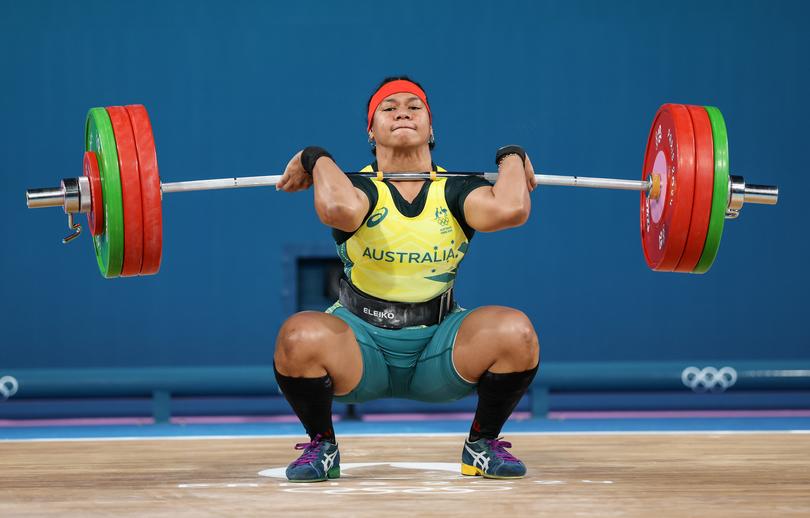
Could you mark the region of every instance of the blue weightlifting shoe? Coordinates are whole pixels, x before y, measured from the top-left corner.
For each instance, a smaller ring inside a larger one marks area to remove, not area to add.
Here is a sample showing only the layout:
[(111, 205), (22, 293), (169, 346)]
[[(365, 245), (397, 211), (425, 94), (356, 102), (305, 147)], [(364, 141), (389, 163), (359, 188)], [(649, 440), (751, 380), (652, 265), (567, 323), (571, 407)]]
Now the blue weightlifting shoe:
[(486, 478), (503, 479), (522, 478), (526, 473), (526, 467), (521, 461), (505, 450), (512, 447), (511, 443), (497, 439), (489, 439), (483, 438), (473, 442), (466, 440), (462, 454), (461, 471), (462, 475), (473, 476), (481, 475)]
[(295, 450), (304, 450), (303, 454), (286, 468), (286, 476), (290, 482), (318, 482), (330, 479), (336, 479), (340, 477), (340, 457), (337, 444), (324, 439), (319, 434), (310, 442), (295, 444)]

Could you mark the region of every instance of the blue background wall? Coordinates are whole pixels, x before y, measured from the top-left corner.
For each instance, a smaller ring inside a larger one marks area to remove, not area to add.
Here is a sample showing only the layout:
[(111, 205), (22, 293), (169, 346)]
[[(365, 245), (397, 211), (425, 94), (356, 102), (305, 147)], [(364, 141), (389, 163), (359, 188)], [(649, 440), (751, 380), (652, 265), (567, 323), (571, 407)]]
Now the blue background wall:
[(59, 209), (28, 211), (23, 198), (25, 188), (57, 185), (59, 178), (80, 176), (85, 112), (95, 106), (143, 102), (151, 113), (163, 181), (278, 173), (296, 150), (313, 143), (329, 148), (345, 170), (356, 170), (369, 161), (362, 113), (373, 87), (386, 75), (406, 73), (423, 83), (430, 98), (437, 140), (434, 160), (451, 169), (491, 169), (495, 148), (512, 141), (526, 145), (538, 169), (554, 173), (635, 178), (640, 176), (644, 143), (656, 108), (665, 101), (714, 105), (723, 109), (729, 129), (732, 171), (755, 183), (778, 183), (782, 192), (778, 207), (747, 206), (738, 221), (728, 222), (716, 266), (704, 277), (654, 273), (646, 269), (639, 243), (637, 194), (544, 187), (533, 193), (533, 215), (525, 227), (496, 234), (478, 234), (461, 270), (458, 294), (463, 305), (505, 304), (525, 310), (539, 328), (544, 360), (810, 359), (810, 332), (807, 325), (810, 251), (801, 194), (809, 188), (803, 152), (807, 149), (810, 79), (809, 4), (802, 2), (533, 2), (98, 2), (29, 2), (0, 4), (0, 157), (0, 216), (4, 229), (0, 308), (0, 367), (269, 364), (276, 332), (284, 318), (284, 247), (330, 248), (330, 235), (312, 210), (312, 192), (285, 194), (263, 189), (166, 195), (164, 202), (164, 262), (158, 277), (106, 280), (99, 276), (88, 236), (62, 247), (66, 219)]

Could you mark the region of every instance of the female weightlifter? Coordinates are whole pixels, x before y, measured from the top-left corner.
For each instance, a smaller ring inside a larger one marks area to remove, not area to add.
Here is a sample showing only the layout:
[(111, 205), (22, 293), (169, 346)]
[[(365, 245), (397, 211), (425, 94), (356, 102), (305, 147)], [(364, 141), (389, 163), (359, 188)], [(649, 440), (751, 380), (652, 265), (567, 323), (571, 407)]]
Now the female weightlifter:
[[(293, 156), (276, 188), (290, 193), (314, 186), (314, 205), (321, 222), (330, 227), (345, 268), (338, 301), (324, 313), (305, 311), (286, 319), (277, 336), (274, 358), (276, 381), (311, 439), (295, 446), (304, 453), (286, 469), (290, 481), (313, 482), (340, 477), (340, 456), (331, 417), (332, 400), (357, 403), (385, 397), (406, 398), (431, 402), (452, 401), (478, 391), (477, 411), (462, 450), (461, 473), (492, 478), (518, 478), (525, 475), (525, 465), (506, 450), (512, 445), (499, 437), (501, 429), (535, 376), (539, 361), (539, 342), (532, 324), (523, 312), (508, 307), (486, 306), (471, 310), (461, 308), (452, 297), (457, 271), (475, 231), (491, 232), (523, 225), (530, 213), (530, 193), (534, 188), (534, 171), (530, 159), (518, 145), (499, 149), (496, 158), (499, 175), (495, 185), (473, 176), (414, 181), (379, 180), (344, 174), (324, 148), (310, 146)], [(445, 171), (432, 163), (431, 152), (435, 144), (429, 100), (420, 85), (405, 76), (385, 79), (368, 101), (368, 139), (376, 160), (362, 172), (412, 172)]]

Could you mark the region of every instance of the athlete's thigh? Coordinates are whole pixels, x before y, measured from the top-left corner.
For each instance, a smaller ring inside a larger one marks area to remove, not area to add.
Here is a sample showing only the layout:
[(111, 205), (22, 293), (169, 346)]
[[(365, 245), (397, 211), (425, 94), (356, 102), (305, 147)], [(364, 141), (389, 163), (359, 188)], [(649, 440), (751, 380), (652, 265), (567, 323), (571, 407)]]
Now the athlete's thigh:
[(460, 375), (467, 379), (476, 381), (487, 370), (494, 372), (513, 372), (525, 370), (524, 363), (537, 364), (539, 352), (537, 342), (537, 335), (529, 318), (522, 312), (514, 308), (493, 305), (479, 307), (472, 311), (459, 328), (453, 353), (453, 362)]
[(328, 310), (329, 315), (339, 319), (351, 329), (361, 360), (361, 372), (353, 386), (348, 389), (335, 391), (335, 400), (344, 403), (358, 403), (390, 396), (390, 379), (387, 363), (382, 352), (368, 329), (369, 325), (344, 308), (334, 306)]
[(362, 371), (362, 357), (357, 339), (352, 328), (339, 318), (329, 314), (311, 311), (303, 311), (295, 314), (286, 320), (280, 329), (274, 356), (277, 368), (284, 374), (296, 377), (316, 377), (328, 374), (333, 381), (335, 392), (339, 394), (348, 392), (359, 383)]
[(477, 384), (464, 379), (456, 369), (453, 363), (453, 351), (458, 331), (463, 322), (472, 312), (460, 308), (446, 317), (438, 327), (435, 333), (418, 359), (411, 382), (409, 392), (409, 398), (431, 402), (447, 402), (459, 399), (473, 392)]

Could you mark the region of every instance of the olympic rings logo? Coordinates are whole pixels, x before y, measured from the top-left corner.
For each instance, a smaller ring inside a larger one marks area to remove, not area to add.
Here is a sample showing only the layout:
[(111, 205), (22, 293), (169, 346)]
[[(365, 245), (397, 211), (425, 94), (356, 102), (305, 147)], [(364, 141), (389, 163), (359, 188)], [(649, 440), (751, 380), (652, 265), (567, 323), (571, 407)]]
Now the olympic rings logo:
[(0, 377), (0, 395), (5, 401), (16, 394), (19, 388), (19, 384), (16, 378), (9, 376)]
[(681, 372), (681, 379), (684, 385), (689, 388), (698, 393), (709, 392), (723, 392), (735, 384), (738, 377), (737, 372), (734, 368), (726, 366), (719, 369), (710, 366), (702, 369), (690, 365)]

